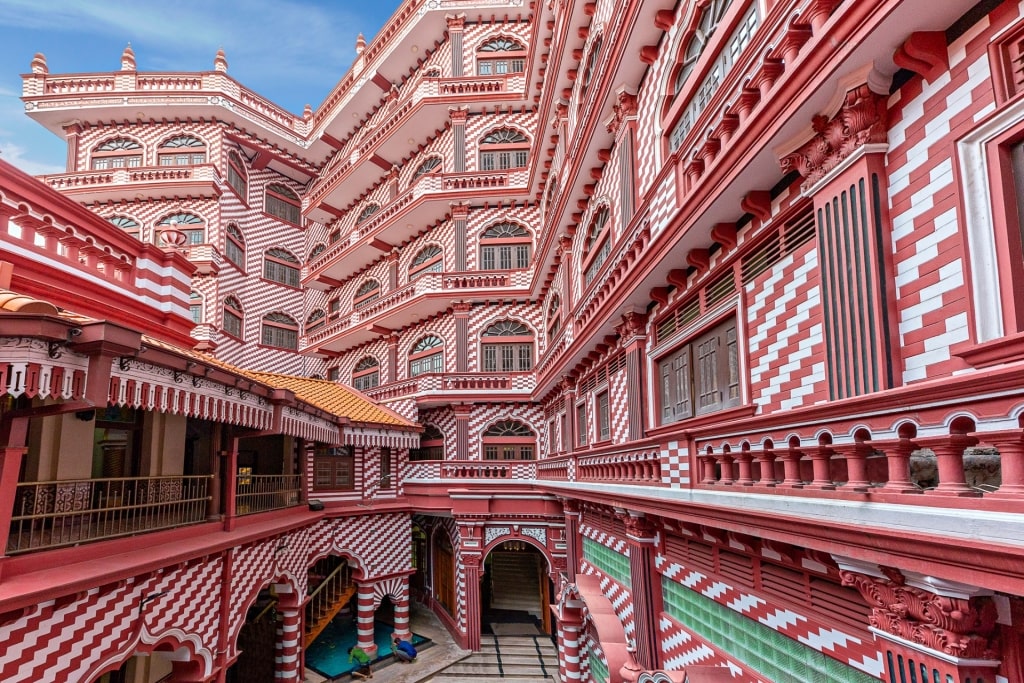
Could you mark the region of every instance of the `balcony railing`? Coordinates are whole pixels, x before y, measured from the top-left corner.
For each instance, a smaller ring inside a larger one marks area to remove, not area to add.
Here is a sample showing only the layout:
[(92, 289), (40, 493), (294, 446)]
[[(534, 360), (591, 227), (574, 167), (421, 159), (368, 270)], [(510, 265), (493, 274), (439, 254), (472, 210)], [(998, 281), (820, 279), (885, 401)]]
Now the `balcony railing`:
[(301, 498), (301, 475), (245, 475), (239, 477), (236, 484), (236, 514), (241, 515), (252, 514), (299, 505)]
[(8, 555), (60, 547), (194, 524), (204, 521), (207, 515), (211, 475), (187, 476), (116, 478), (18, 483), (15, 506), (7, 549)]

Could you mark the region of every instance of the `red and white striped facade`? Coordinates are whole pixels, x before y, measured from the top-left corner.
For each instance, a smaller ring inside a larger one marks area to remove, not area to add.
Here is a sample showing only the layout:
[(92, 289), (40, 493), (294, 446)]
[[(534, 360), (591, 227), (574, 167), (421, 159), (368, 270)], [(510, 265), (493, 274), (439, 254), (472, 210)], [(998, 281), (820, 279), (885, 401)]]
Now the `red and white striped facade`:
[[(217, 424), (246, 444), (246, 430), (290, 434), (305, 497), (323, 500), (326, 511), (283, 510), (131, 537), (160, 552), (150, 560), (123, 539), (0, 558), (0, 617), (18, 642), (0, 662), (3, 680), (92, 680), (138, 654), (157, 652), (173, 665), (171, 681), (221, 680), (238, 652), (237, 635), (261, 589), (274, 584), (280, 604), (275, 670), (279, 680), (299, 680), (307, 571), (321, 557), (339, 554), (354, 570), (360, 642), (369, 647), (372, 621), (385, 596), (394, 604), (395, 633), (407, 635), (410, 601), (422, 600), (466, 647), (480, 647), (482, 576), (488, 552), (511, 539), (535, 548), (547, 561), (562, 681), (680, 680), (711, 664), (740, 681), (889, 681), (1024, 682), (1024, 525), (1024, 393), (1020, 385), (1024, 260), (1018, 205), (1024, 185), (1024, 82), (1017, 67), (1024, 43), (1024, 4), (1009, 1), (817, 0), (405, 1), (320, 106), (295, 117), (232, 80), (222, 53), (209, 73), (145, 74), (126, 50), (119, 73), (60, 76), (37, 55), (23, 89), (29, 115), (69, 140), (68, 172), (43, 180), (103, 218), (131, 217), (140, 239), (110, 231), (97, 249), (79, 207), (13, 178), (0, 186), (0, 217), (10, 220), (0, 260), (14, 264), (11, 290), (47, 301), (46, 274), (71, 267), (87, 292), (77, 313), (99, 321), (107, 296), (115, 323), (144, 334), (145, 354), (106, 353), (110, 404)], [(363, 393), (398, 415), (442, 433), (443, 461), (409, 459), (417, 444), (409, 431), (344, 423), (219, 375), (187, 384), (149, 337), (197, 348), (238, 367), (352, 382), (361, 360), (377, 361), (377, 382)], [(82, 402), (99, 367), (94, 348), (27, 331), (8, 340), (0, 328), (0, 386), (22, 406)], [(525, 324), (533, 336), (530, 370), (488, 368), (483, 332), (500, 320)], [(529, 233), (529, 264), (522, 268), (485, 270), (486, 230), (501, 223), (521, 224)], [(487, 460), (488, 430), (512, 420), (530, 429), (536, 461)], [(158, 248), (158, 222), (181, 212), (201, 217), (205, 236), (183, 255)], [(144, 154), (140, 169), (92, 170), (93, 149), (117, 137), (136, 141)], [(485, 168), (486, 136), (500, 130), (525, 137), (526, 166)], [(179, 135), (204, 142), (205, 164), (159, 167), (158, 146)], [(323, 445), (355, 446), (351, 488), (325, 483)], [(260, 321), (268, 314), (287, 314), (299, 327), (295, 351), (264, 346)], [(284, 185), (301, 197), (302, 227), (265, 212), (268, 184)], [(301, 288), (261, 278), (268, 250), (284, 250), (299, 261)], [(479, 73), (495, 38), (510, 44), (523, 72)], [(416, 344), (433, 335), (441, 341), (440, 371), (416, 373)], [(242, 337), (224, 332), (224, 301), (231, 296), (243, 306)], [(225, 257), (229, 223), (244, 235), (244, 268)], [(246, 197), (228, 184), (228, 154), (245, 159)], [(110, 571), (91, 566), (89, 548), (126, 551)], [(416, 275), (415, 258), (428, 247), (440, 248), (437, 271)], [(414, 567), (409, 540), (414, 525), (427, 536), (427, 557)], [(86, 568), (69, 588), (49, 566)], [(202, 303), (202, 321), (188, 333), (190, 292)], [(450, 585), (410, 589), (415, 572)], [(371, 279), (380, 285), (374, 299), (357, 300)]]

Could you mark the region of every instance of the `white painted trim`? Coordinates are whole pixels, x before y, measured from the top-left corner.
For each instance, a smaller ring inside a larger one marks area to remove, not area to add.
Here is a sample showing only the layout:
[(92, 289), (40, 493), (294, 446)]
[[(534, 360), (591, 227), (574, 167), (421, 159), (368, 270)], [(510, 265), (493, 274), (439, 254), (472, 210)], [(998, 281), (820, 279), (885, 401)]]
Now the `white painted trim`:
[(943, 661), (951, 663), (958, 667), (967, 666), (999, 668), (1001, 660), (959, 658), (902, 638), (874, 627), (869, 627), (869, 631), (878, 637), (891, 641), (912, 650), (924, 653)]

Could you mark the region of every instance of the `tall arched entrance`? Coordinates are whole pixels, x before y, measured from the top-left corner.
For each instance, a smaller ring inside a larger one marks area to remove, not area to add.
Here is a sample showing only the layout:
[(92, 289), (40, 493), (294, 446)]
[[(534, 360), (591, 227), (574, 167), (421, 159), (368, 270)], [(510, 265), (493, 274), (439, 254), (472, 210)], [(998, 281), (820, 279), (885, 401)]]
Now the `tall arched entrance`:
[(481, 600), (481, 631), (498, 635), (529, 635), (552, 632), (550, 606), (553, 595), (553, 588), (549, 575), (547, 561), (543, 553), (528, 542), (520, 540), (508, 540), (494, 547), (485, 558), (480, 590)]

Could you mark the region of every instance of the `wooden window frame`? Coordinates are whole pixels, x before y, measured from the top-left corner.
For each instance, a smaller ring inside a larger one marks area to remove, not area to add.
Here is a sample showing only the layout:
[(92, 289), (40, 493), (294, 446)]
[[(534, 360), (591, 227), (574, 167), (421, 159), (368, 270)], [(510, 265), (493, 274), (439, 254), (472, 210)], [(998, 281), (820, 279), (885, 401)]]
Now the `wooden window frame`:
[(264, 190), (264, 213), (270, 216), (300, 228), (302, 224), (301, 205), (301, 200), (296, 192), (282, 183), (269, 183)]
[[(408, 279), (410, 282), (427, 273), (443, 271), (443, 261), (444, 253), (440, 245), (431, 244), (425, 246), (419, 250), (408, 267)], [(419, 263), (416, 261), (426, 252), (431, 249), (437, 249), (437, 253), (431, 253), (429, 257)]]
[[(181, 167), (206, 164), (208, 147), (204, 140), (190, 134), (179, 134), (165, 140), (157, 147), (157, 165), (163, 167)], [(193, 140), (202, 144), (195, 145), (168, 147), (171, 142), (187, 139)]]
[[(111, 171), (121, 168), (138, 168), (144, 166), (145, 147), (136, 140), (125, 137), (114, 137), (105, 140), (94, 147), (90, 154), (90, 169)], [(136, 147), (124, 147), (108, 150), (103, 150), (99, 148), (121, 141), (132, 143)], [(114, 160), (126, 162), (121, 164), (114, 164)], [(97, 166), (97, 161), (102, 162)]]
[[(261, 318), (260, 339), (260, 346), (269, 348), (292, 351), (298, 351), (299, 325), (291, 317), (283, 313), (272, 312), (265, 315)], [(272, 330), (277, 330), (294, 334), (294, 345), (278, 343), (276, 339), (267, 340), (267, 329)], [(267, 319), (274, 315), (278, 315), (289, 318), (292, 322), (288, 323), (283, 321), (271, 320)]]
[[(493, 36), (476, 49), (476, 75), (485, 77), (498, 76), (519, 75), (525, 73), (527, 50), (519, 39), (506, 36)], [(491, 45), (502, 39), (514, 44), (520, 49), (513, 50), (485, 50), (487, 46)], [(499, 71), (497, 67), (504, 65), (504, 71)]]
[[(360, 284), (353, 296), (353, 310), (358, 310), (365, 307), (374, 301), (380, 298), (382, 291), (382, 287), (380, 281), (375, 278), (369, 278)], [(371, 287), (370, 285), (376, 285)]]
[[(365, 391), (379, 386), (380, 380), (380, 363), (378, 359), (372, 356), (366, 356), (357, 362), (352, 371), (352, 387), (357, 390), (361, 391)], [(373, 360), (375, 364), (371, 366), (361, 367), (367, 359)]]
[[(241, 271), (245, 273), (245, 245), (244, 238), (239, 227), (233, 223), (229, 223), (225, 230), (225, 259)], [(237, 249), (239, 257), (237, 260), (232, 257), (232, 249)], [(231, 233), (233, 228), (237, 235)]]
[[(743, 390), (740, 368), (740, 351), (739, 328), (735, 312), (729, 314), (696, 332), (687, 339), (656, 359), (655, 366), (657, 371), (659, 424), (670, 424), (736, 407), (742, 404)], [(711, 396), (717, 393), (717, 399)]]
[[(423, 337), (414, 344), (408, 356), (408, 374), (409, 378), (427, 374), (444, 373), (444, 341), (436, 335), (431, 334)], [(437, 339), (440, 344), (418, 351), (413, 350), (429, 339)], [(437, 365), (437, 369), (422, 370), (424, 363), (429, 360), (431, 367)]]
[(594, 413), (597, 430), (596, 439), (597, 443), (607, 442), (611, 440), (611, 434), (610, 393), (609, 388), (606, 386), (594, 392)]
[(228, 185), (239, 199), (248, 207), (248, 178), (244, 163), (241, 162), (241, 155), (233, 151), (228, 153), (226, 180)]
[[(274, 248), (265, 251), (263, 257), (262, 280), (294, 289), (301, 289), (301, 264), (296, 256), (286, 250)], [(284, 274), (284, 279), (278, 279), (273, 268), (268, 269), (268, 264), (285, 269), (280, 272)], [(289, 255), (293, 260), (283, 258), (270, 253), (275, 249)]]
[[(350, 447), (334, 448), (319, 450), (314, 453), (312, 490), (317, 491), (354, 491), (356, 483), (354, 450)], [(331, 480), (328, 484), (323, 483), (324, 479)]]
[[(224, 299), (222, 314), (222, 322), (221, 331), (239, 341), (244, 341), (244, 314), (239, 301), (238, 308), (231, 301), (238, 301), (236, 297), (229, 295)], [(238, 320), (238, 333), (236, 334), (232, 331), (228, 329), (227, 321), (229, 316)]]
[[(482, 459), (490, 461), (498, 460), (507, 461), (529, 461), (537, 459), (536, 434), (529, 426), (519, 420), (509, 419), (490, 426), (482, 432), (481, 439)], [(488, 434), (488, 432), (503, 424), (518, 424), (531, 433), (531, 436), (495, 435)], [(523, 457), (528, 453), (529, 457)]]
[[(500, 271), (523, 270), (529, 268), (529, 264), (532, 257), (532, 248), (533, 238), (528, 229), (516, 223), (505, 221), (491, 226), (481, 234), (479, 241), (480, 257), (479, 270), (489, 271)], [(513, 225), (523, 230), (526, 235), (518, 236), (501, 236), (489, 237), (488, 233), (500, 227), (506, 228)], [(509, 268), (500, 267), (506, 252), (500, 251), (507, 247), (508, 262)]]

